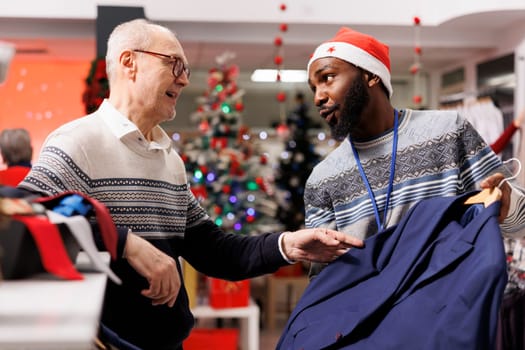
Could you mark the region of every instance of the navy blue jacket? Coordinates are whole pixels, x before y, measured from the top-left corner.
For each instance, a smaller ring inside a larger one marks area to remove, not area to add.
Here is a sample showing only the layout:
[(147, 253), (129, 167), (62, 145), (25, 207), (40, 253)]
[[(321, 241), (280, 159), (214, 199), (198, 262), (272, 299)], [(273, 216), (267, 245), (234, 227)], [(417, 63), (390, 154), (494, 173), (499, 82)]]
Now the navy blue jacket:
[(463, 205), (467, 195), (424, 200), (415, 205), (398, 224), (366, 240), (364, 249), (353, 249), (329, 265), (310, 283), (291, 315), (277, 346), (280, 350), (303, 349), (382, 349), (441, 349), (446, 350), (493, 349), (496, 337), (498, 313), (507, 280), (505, 252), (497, 219), (499, 214), (500, 202), (495, 202), (487, 208)]

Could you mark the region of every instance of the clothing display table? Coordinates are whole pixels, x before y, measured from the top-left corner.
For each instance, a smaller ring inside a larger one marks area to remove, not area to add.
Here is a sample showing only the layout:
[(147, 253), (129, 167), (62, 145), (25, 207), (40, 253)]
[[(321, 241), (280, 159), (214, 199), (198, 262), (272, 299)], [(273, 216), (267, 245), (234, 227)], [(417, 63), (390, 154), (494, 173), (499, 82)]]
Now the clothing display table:
[(259, 319), (260, 311), (258, 306), (250, 299), (249, 305), (245, 307), (225, 308), (213, 308), (207, 305), (200, 305), (192, 308), (192, 313), (196, 319), (203, 318), (240, 318), (240, 350), (259, 350)]
[[(48, 274), (39, 274), (27, 279), (13, 280), (5, 280), (0, 282), (0, 349), (7, 350), (15, 349), (50, 350), (88, 350), (93, 349), (93, 344), (97, 333), (107, 279), (107, 275), (103, 273), (88, 271), (89, 264), (87, 256), (82, 251), (77, 258), (77, 269), (82, 272), (84, 279), (75, 281), (60, 280)], [(109, 254), (101, 253), (105, 261), (109, 262)]]

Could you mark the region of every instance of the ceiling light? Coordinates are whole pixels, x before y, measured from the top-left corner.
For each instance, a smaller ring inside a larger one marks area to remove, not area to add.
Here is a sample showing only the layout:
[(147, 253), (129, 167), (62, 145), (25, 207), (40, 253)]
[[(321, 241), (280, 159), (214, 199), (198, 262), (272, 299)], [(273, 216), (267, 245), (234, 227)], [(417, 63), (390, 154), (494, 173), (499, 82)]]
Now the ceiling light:
[[(278, 70), (274, 69), (256, 69), (251, 76), (251, 81), (256, 82), (277, 82), (277, 78)], [(307, 82), (307, 74), (306, 70), (280, 70), (281, 82)]]

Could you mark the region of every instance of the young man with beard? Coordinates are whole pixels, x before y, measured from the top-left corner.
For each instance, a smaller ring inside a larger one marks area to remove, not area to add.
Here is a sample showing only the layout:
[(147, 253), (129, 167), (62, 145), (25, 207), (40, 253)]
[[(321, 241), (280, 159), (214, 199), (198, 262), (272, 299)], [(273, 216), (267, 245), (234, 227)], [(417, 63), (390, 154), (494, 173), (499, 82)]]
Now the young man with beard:
[[(397, 224), (402, 216), (419, 200), (439, 196), (455, 196), (475, 189), (478, 182), (481, 188), (493, 188), (502, 183), (500, 222), (502, 234), (510, 236), (515, 235), (525, 224), (524, 192), (502, 179), (509, 176), (499, 159), (469, 123), (455, 111), (419, 111), (392, 107), (390, 99), (392, 92), (389, 51), (388, 46), (365, 34), (343, 27), (333, 38), (317, 47), (308, 63), (309, 84), (314, 94), (314, 101), (322, 117), (329, 124), (334, 138), (341, 141), (340, 145), (315, 167), (307, 181), (305, 191), (306, 227), (331, 227), (363, 240), (387, 227)], [(323, 268), (323, 264), (312, 264), (311, 278)]]

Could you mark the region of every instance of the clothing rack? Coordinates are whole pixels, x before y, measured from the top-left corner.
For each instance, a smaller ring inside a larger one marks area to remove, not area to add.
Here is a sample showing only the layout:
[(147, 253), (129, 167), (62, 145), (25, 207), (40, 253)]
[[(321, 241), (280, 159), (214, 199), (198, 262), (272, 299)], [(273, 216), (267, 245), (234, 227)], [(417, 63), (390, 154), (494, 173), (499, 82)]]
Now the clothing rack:
[(494, 97), (498, 94), (514, 94), (514, 89), (505, 88), (503, 87), (493, 86), (474, 91), (466, 91), (447, 95), (439, 97), (439, 102), (440, 106), (463, 105), (467, 101), (474, 100), (478, 102), (482, 101), (479, 99), (490, 98), (494, 101)]

